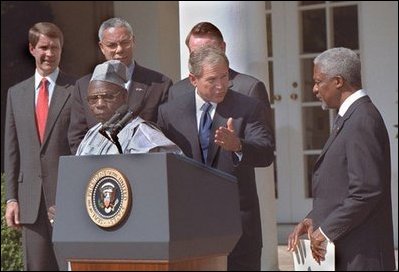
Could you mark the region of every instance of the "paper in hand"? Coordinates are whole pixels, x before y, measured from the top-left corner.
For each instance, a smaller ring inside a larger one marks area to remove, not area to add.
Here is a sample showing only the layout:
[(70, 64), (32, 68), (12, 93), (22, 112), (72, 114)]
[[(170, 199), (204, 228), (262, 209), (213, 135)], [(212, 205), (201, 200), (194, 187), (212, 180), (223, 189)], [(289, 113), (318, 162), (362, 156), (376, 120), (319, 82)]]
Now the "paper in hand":
[(327, 241), (327, 251), (325, 256), (325, 260), (320, 262), (320, 264), (317, 263), (313, 257), (310, 246), (310, 240), (306, 239), (300, 239), (300, 240), (296, 249), (293, 253), (294, 265), (294, 271), (335, 271), (335, 247), (333, 243)]

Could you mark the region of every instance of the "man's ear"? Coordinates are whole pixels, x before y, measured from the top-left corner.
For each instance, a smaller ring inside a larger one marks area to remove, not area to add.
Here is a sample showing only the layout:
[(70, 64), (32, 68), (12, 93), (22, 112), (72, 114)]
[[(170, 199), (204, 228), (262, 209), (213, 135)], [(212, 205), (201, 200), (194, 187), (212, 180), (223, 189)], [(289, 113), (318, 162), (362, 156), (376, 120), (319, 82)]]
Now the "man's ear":
[(29, 45), (29, 51), (33, 57), (33, 53), (34, 47), (30, 42)]
[(335, 79), (336, 83), (336, 87), (339, 88), (340, 88), (344, 85), (344, 81), (345, 81), (343, 77), (341, 76), (336, 76)]
[(191, 73), (189, 75), (189, 79), (191, 83), (194, 87), (197, 87), (197, 80), (195, 76)]

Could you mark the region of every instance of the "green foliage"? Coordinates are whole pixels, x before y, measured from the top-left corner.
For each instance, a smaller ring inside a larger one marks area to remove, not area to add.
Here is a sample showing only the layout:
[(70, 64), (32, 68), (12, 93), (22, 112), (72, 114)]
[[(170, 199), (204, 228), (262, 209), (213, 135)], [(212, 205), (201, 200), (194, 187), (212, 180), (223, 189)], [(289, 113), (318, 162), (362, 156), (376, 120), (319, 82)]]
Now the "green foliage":
[(7, 227), (5, 217), (6, 204), (5, 203), (5, 187), (4, 174), (1, 177), (1, 271), (15, 271), (17, 270), (22, 271), (23, 267), (22, 248), (21, 243), (21, 232), (12, 229)]

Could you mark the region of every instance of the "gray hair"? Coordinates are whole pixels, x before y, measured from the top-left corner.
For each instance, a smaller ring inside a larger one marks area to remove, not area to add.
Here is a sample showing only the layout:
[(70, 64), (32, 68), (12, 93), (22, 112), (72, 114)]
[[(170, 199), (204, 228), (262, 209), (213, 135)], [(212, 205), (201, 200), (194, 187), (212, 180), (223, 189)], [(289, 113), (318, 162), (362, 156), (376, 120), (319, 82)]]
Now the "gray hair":
[(134, 34), (132, 28), (129, 23), (125, 20), (121, 18), (110, 18), (102, 23), (99, 29), (98, 36), (100, 41), (102, 41), (103, 37), (103, 34), (106, 29), (113, 27), (113, 28), (117, 27), (121, 27), (126, 28), (132, 37), (134, 36)]
[(347, 48), (340, 47), (326, 50), (315, 58), (313, 62), (319, 68), (321, 73), (325, 74), (332, 77), (335, 76), (342, 76), (350, 85), (355, 86), (361, 86), (361, 64), (360, 59), (357, 54), (353, 51)]
[(203, 46), (198, 49), (194, 50), (190, 55), (188, 66), (190, 73), (199, 78), (202, 74), (202, 69), (205, 63), (211, 65), (212, 67), (218, 64), (223, 63), (229, 66), (229, 61), (227, 57), (223, 51), (219, 48), (212, 46), (206, 45), (208, 46)]

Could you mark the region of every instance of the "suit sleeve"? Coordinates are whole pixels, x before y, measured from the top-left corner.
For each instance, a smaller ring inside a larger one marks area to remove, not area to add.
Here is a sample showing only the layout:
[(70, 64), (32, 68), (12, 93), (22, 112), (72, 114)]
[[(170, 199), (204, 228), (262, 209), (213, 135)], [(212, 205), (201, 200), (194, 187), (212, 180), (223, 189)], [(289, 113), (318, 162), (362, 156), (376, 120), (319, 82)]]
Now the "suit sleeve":
[(89, 128), (88, 125), (84, 108), (84, 99), (82, 95), (81, 89), (82, 87), (79, 81), (76, 84), (72, 94), (71, 114), (70, 123), (68, 131), (68, 139), (70, 148), (72, 154), (76, 154), (76, 152), (80, 143), (84, 137)]
[(20, 166), (19, 144), (17, 134), (16, 126), (13, 109), (12, 100), (12, 89), (9, 89), (8, 94), (6, 111), (5, 128), (4, 156), (5, 162), (6, 188), (6, 199), (18, 199), (18, 178)]
[(272, 118), (272, 112), (268, 93), (266, 89), (265, 84), (261, 81), (256, 81), (251, 87), (249, 92), (249, 96), (252, 97), (256, 98), (262, 101), (265, 106), (266, 113), (267, 123), (270, 128), (272, 128), (273, 121)]
[(257, 103), (247, 121), (244, 132), (244, 139), (242, 139), (242, 153), (243, 155), (241, 163), (247, 165), (255, 167), (262, 167), (269, 166), (273, 162), (274, 158), (274, 139), (271, 128), (268, 124), (267, 117), (267, 112), (263, 104)]
[(386, 160), (387, 150), (383, 147), (387, 145), (384, 135), (385, 128), (383, 123), (375, 119), (365, 117), (361, 117), (354, 123), (353, 132), (347, 140), (346, 147), (347, 171), (349, 180), (347, 197), (343, 200), (341, 205), (331, 213), (321, 225), (324, 233), (333, 241), (344, 235), (364, 222), (374, 211), (387, 191), (386, 187), (391, 186), (389, 182), (390, 178), (385, 176), (388, 169), (390, 175), (390, 170), (383, 164), (390, 162)]

